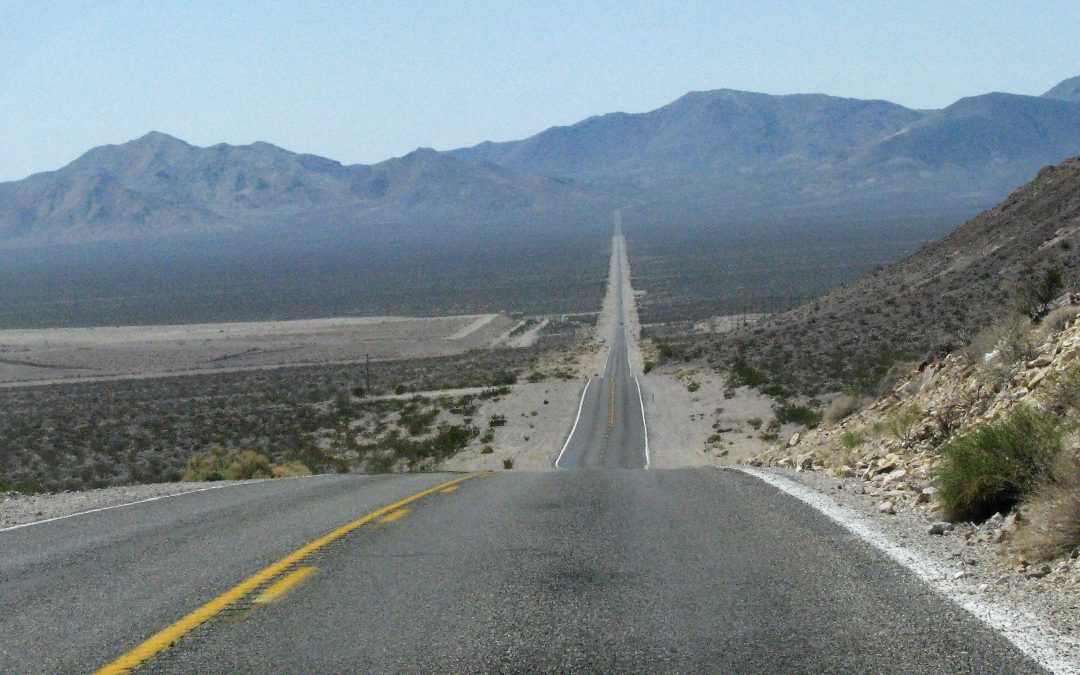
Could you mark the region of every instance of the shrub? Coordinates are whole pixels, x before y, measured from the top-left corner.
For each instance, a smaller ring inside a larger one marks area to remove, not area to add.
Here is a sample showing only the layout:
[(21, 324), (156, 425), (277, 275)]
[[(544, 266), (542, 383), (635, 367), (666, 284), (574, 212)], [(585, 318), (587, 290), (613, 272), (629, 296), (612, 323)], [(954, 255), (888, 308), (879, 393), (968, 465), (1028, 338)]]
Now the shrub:
[(943, 445), (941, 449), (941, 463), (937, 470), (938, 495), (947, 516), (952, 521), (966, 520), (981, 521), (995, 513), (1009, 510), (1048, 472), (1052, 461), (1061, 452), (1062, 440), (1055, 418), (1025, 406), (1018, 408), (1005, 419), (980, 425), (971, 431)]
[(513, 468), (514, 463), (513, 459), (509, 458), (505, 458), (503, 461), (503, 469), (509, 470)]
[(1066, 370), (1055, 374), (1046, 390), (1045, 399), (1049, 408), (1056, 413), (1063, 414), (1080, 409), (1080, 366), (1074, 365)]
[(745, 357), (740, 356), (731, 364), (731, 372), (736, 386), (758, 387), (767, 383), (767, 378), (753, 367)]
[(691, 393), (695, 392), (699, 390), (701, 385), (698, 381), (690, 381), (687, 385), (687, 391)]
[(485, 445), (480, 449), (479, 454), (491, 454), (495, 451), (491, 445)]
[(1056, 309), (1047, 314), (1038, 325), (1035, 331), (1034, 336), (1038, 342), (1042, 342), (1055, 333), (1061, 330), (1080, 313), (1080, 307), (1072, 306), (1064, 306)]
[(763, 422), (761, 418), (756, 417), (747, 420), (747, 424), (753, 428), (753, 429), (758, 430), (762, 427)]
[(507, 422), (506, 416), (501, 414), (494, 414), (490, 416), (489, 425), (491, 427), (498, 427), (505, 426)]
[(847, 394), (842, 394), (831, 402), (824, 414), (825, 421), (831, 423), (836, 423), (848, 417), (860, 409), (862, 402), (859, 397)]
[(304, 463), (297, 461), (286, 462), (286, 463), (274, 466), (271, 471), (272, 477), (279, 478), (307, 476), (313, 473)]
[(899, 407), (887, 417), (884, 424), (887, 431), (895, 438), (903, 443), (909, 443), (914, 437), (918, 424), (923, 418), (923, 410), (914, 404)]
[(806, 405), (796, 404), (784, 401), (775, 407), (776, 418), (781, 424), (790, 423), (799, 424), (808, 427), (814, 427), (820, 422), (822, 417), (820, 412)]
[(225, 448), (221, 446), (213, 446), (205, 450), (194, 453), (189, 459), (181, 475), (183, 481), (237, 480), (272, 477), (272, 468), (266, 455), (258, 452), (236, 448)]
[(1016, 534), (1014, 548), (1025, 557), (1035, 560), (1044, 560), (1070, 554), (1080, 546), (1080, 459), (1075, 452), (1063, 452), (1054, 463), (1048, 479), (1036, 490), (1024, 512), (1024, 522)]
[(844, 432), (841, 437), (841, 442), (844, 448), (848, 450), (851, 450), (863, 444), (866, 440), (863, 434), (859, 431), (849, 429)]

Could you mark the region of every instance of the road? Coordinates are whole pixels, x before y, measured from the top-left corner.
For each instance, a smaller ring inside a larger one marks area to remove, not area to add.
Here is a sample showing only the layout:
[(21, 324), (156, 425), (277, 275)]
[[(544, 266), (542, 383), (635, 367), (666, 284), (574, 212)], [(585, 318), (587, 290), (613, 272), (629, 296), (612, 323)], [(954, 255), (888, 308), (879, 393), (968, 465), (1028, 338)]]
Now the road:
[(621, 217), (617, 210), (615, 217), (615, 230), (612, 240), (613, 275), (609, 282), (609, 296), (614, 297), (612, 329), (607, 358), (603, 372), (589, 380), (584, 388), (578, 411), (563, 448), (556, 461), (556, 467), (565, 469), (588, 468), (612, 468), (635, 469), (648, 468), (650, 462), (646, 420), (639, 381), (632, 371), (628, 347), (628, 309), (624, 301), (629, 273), (626, 268), (625, 241), (621, 228)]
[(105, 511), (0, 533), (0, 672), (90, 672), (128, 653), (143, 672), (1033, 672), (1039, 669), (999, 636), (823, 516), (753, 477), (734, 471), (706, 469), (670, 471), (562, 471), (484, 475), (327, 476), (249, 484)]
[(646, 422), (628, 356), (624, 240), (617, 220), (613, 246), (614, 327), (605, 372), (586, 383), (578, 414), (556, 466), (570, 471), (312, 477), (250, 483), (106, 510), (0, 532), (0, 673), (130, 672), (198, 673), (481, 672), (1041, 672), (1008, 641), (918, 580), (915, 576), (823, 515), (757, 478), (738, 471), (715, 469), (649, 470)]

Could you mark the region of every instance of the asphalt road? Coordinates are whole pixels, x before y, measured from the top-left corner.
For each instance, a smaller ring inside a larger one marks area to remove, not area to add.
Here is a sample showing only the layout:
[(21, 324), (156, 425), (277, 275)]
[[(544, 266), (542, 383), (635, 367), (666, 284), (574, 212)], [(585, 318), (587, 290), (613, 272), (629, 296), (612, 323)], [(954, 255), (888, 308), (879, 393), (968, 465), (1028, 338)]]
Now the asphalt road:
[(616, 290), (614, 310), (613, 333), (604, 370), (600, 375), (589, 380), (583, 392), (579, 410), (562, 451), (556, 461), (556, 466), (564, 469), (587, 468), (647, 468), (649, 463), (646, 420), (643, 411), (640, 386), (629, 362), (624, 284), (628, 273), (625, 267), (625, 242), (618, 218), (612, 244), (613, 256), (618, 262), (612, 282)]
[[(1010, 644), (822, 515), (750, 476), (735, 471), (700, 469), (676, 471), (605, 471), (511, 472), (472, 478), (371, 519), (325, 543), (167, 642), (141, 666), (144, 672), (922, 672), (1038, 672)], [(251, 484), (153, 502), (0, 533), (0, 672), (90, 672), (135, 648), (163, 629), (299, 548), (376, 509), (454, 477), (443, 474), (370, 477), (329, 476)], [(281, 593), (272, 602), (257, 602), (275, 586)], [(286, 576), (295, 584), (285, 592), (279, 587)]]

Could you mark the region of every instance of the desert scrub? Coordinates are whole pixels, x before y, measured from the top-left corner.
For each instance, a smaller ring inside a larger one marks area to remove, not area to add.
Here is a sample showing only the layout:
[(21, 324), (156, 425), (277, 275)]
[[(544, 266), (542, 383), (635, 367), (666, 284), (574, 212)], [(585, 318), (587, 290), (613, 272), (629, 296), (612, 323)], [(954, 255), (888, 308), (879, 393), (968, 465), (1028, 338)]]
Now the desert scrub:
[(218, 446), (213, 446), (207, 449), (193, 454), (181, 474), (182, 480), (193, 481), (235, 480), (310, 475), (311, 471), (303, 464), (297, 461), (288, 462), (279, 466), (272, 466), (266, 455), (256, 451)]
[(907, 444), (913, 440), (919, 424), (925, 413), (918, 405), (911, 404), (899, 407), (888, 416), (884, 423), (884, 430), (902, 443)]
[(866, 442), (866, 437), (861, 431), (848, 429), (841, 435), (841, 445), (847, 450), (852, 450)]
[(776, 418), (781, 424), (792, 423), (802, 425), (808, 428), (816, 427), (823, 417), (820, 412), (806, 405), (792, 403), (784, 400), (775, 407), (775, 412)]
[(1074, 365), (1066, 370), (1055, 374), (1046, 391), (1044, 399), (1049, 409), (1058, 414), (1066, 414), (1080, 409), (1080, 366)]
[(1052, 465), (1049, 475), (1034, 492), (1023, 511), (1024, 518), (1013, 542), (1013, 550), (1028, 560), (1046, 560), (1070, 554), (1080, 548), (1080, 456), (1073, 450), (1061, 453)]
[(848, 417), (859, 410), (862, 404), (861, 398), (855, 395), (847, 394), (841, 394), (830, 403), (824, 414), (824, 419), (827, 423), (834, 424)]
[(938, 497), (948, 518), (953, 521), (982, 521), (995, 513), (1008, 511), (1048, 475), (1053, 461), (1062, 451), (1062, 437), (1055, 417), (1021, 405), (1005, 419), (979, 425), (967, 433), (944, 444), (940, 450), (941, 462), (937, 469)]

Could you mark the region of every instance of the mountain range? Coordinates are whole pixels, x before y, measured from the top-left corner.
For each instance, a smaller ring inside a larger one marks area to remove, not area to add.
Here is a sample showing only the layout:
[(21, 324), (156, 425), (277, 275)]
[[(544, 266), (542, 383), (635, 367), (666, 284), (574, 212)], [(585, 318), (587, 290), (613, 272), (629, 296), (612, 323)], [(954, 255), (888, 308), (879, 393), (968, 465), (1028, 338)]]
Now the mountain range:
[(373, 165), (343, 165), (327, 158), (293, 153), (269, 144), (196, 146), (156, 131), (128, 143), (95, 148), (62, 169), (0, 184), (0, 242), (66, 242), (236, 230), (269, 225), (311, 227), (327, 222), (354, 228), (375, 224), (488, 223), (516, 214), (539, 214), (630, 200), (688, 205), (718, 216), (841, 210), (894, 214), (936, 208), (975, 212), (997, 201), (1043, 166), (1080, 153), (1080, 77), (1064, 81), (1040, 97), (995, 93), (965, 98), (941, 110), (915, 110), (884, 101), (866, 101), (815, 94), (782, 96), (727, 90), (690, 93), (659, 109), (641, 114), (614, 113), (591, 118), (571, 126), (552, 128), (524, 140), (480, 145), (444, 152), (424, 149)]

